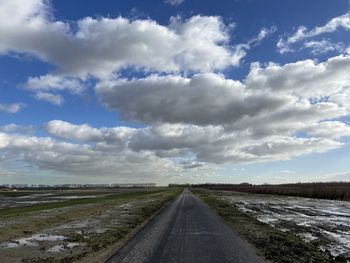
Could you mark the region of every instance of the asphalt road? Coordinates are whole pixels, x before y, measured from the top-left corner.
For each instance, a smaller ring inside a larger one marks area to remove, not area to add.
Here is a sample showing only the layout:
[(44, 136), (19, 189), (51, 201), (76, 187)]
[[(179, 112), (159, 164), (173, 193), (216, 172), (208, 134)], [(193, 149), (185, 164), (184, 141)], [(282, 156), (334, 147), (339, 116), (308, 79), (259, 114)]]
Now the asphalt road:
[(156, 263), (160, 262), (165, 263), (224, 263), (229, 262), (236, 263), (240, 262), (245, 263), (259, 263), (264, 261), (257, 256), (253, 248), (246, 242), (232, 232), (216, 215), (209, 207), (195, 196), (189, 190), (185, 190), (178, 199), (173, 202), (166, 207), (156, 216), (130, 240), (113, 256), (107, 262), (139, 263), (148, 262)]

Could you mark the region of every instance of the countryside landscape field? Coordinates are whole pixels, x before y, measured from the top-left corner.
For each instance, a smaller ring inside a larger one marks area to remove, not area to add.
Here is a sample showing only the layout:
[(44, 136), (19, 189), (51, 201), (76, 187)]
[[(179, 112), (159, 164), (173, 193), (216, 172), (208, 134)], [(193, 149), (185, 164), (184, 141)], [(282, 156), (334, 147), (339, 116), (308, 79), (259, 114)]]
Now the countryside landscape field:
[[(348, 262), (350, 258), (350, 202), (337, 200), (308, 198), (280, 195), (260, 194), (232, 191), (233, 185), (206, 185), (207, 190), (201, 185), (194, 185), (190, 188), (179, 185), (175, 187), (129, 188), (112, 188), (49, 190), (24, 189), (16, 191), (9, 189), (0, 191), (1, 202), (0, 215), (0, 251), (2, 258), (6, 262), (105, 262), (126, 243), (138, 238), (133, 236), (153, 217), (178, 199), (180, 194), (185, 189), (190, 189), (212, 208), (223, 221), (236, 233), (255, 246), (259, 255), (272, 262)], [(162, 223), (158, 218), (156, 227), (159, 232), (162, 226), (166, 229), (175, 227), (177, 223)], [(181, 204), (175, 213), (173, 217), (183, 209)], [(152, 230), (148, 229), (146, 234), (152, 236)], [(168, 235), (166, 231), (160, 234), (164, 238)], [(156, 245), (158, 241), (154, 241), (155, 249), (160, 249)], [(120, 259), (111, 262), (124, 262)], [(193, 216), (185, 215), (188, 220)], [(165, 210), (164, 214), (172, 214)], [(189, 203), (189, 207), (196, 208)], [(226, 190), (217, 190), (221, 187)], [(185, 206), (187, 201), (182, 201)]]
[(350, 263), (350, 0), (222, 0), (218, 1), (180, 0), (0, 0), (0, 263)]
[[(304, 241), (315, 246), (315, 250), (323, 251), (325, 256), (332, 255), (328, 259), (325, 257), (325, 262), (330, 261), (334, 258), (338, 262), (346, 262), (350, 260), (350, 210), (350, 202), (346, 201), (332, 200), (327, 200), (289, 196), (283, 196), (264, 194), (256, 194), (223, 190), (209, 190), (208, 195), (224, 202), (228, 205), (234, 207), (236, 213), (239, 212), (264, 224), (272, 227), (283, 233), (292, 234), (290, 236), (299, 237)], [(261, 237), (256, 233), (257, 236), (250, 232), (257, 232), (248, 228), (241, 233), (245, 236), (254, 244)], [(294, 248), (291, 244), (282, 257), (277, 251), (276, 253), (280, 259), (272, 259), (283, 262), (283, 257), (292, 258), (293, 252), (287, 251)], [(236, 223), (235, 227), (239, 229), (238, 224), (242, 224), (242, 229), (244, 224), (244, 219), (240, 222)], [(278, 242), (281, 247), (288, 241), (285, 235), (286, 240)], [(257, 246), (265, 249), (268, 245), (259, 243)], [(268, 232), (264, 242), (272, 242), (268, 238)], [(311, 257), (306, 260), (316, 260)], [(290, 261), (297, 262), (298, 258)], [(229, 185), (223, 188), (230, 189)], [(304, 250), (303, 254), (308, 252)], [(259, 187), (254, 188), (259, 190)]]
[(155, 189), (131, 189), (69, 190), (53, 190), (48, 191), (42, 190), (27, 190), (14, 192), (0, 191), (0, 199), (2, 206), (0, 210), (0, 253), (2, 262), (69, 262), (87, 259), (98, 262), (106, 260), (118, 247), (121, 241), (127, 237), (167, 202), (171, 201), (179, 192), (175, 189), (169, 190), (165, 188)]

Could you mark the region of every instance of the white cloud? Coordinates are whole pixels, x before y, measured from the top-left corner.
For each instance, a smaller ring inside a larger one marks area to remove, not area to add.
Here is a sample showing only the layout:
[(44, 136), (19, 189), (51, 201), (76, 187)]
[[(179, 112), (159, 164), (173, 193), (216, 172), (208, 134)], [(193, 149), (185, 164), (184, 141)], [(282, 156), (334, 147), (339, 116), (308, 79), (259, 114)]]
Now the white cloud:
[(63, 75), (53, 75), (49, 74), (44, 76), (36, 77), (29, 77), (26, 83), (22, 85), (26, 89), (33, 91), (35, 94), (35, 98), (39, 100), (43, 100), (51, 103), (55, 105), (62, 105), (64, 101), (63, 96), (57, 93), (65, 90), (73, 94), (80, 94), (84, 91), (85, 87), (84, 86), (83, 81), (77, 78)]
[[(181, 125), (176, 129), (180, 129), (181, 133), (176, 135), (166, 134), (159, 134), (156, 127), (133, 136), (128, 146), (135, 150), (151, 150), (157, 153), (161, 157), (165, 151), (170, 151), (179, 150), (182, 155), (187, 154), (194, 155), (199, 162), (206, 162), (219, 164), (224, 163), (241, 164), (263, 162), (275, 160), (283, 160), (292, 158), (292, 157), (314, 152), (321, 152), (340, 147), (341, 143), (329, 139), (313, 138), (299, 138), (292, 136), (270, 136), (257, 140), (246, 131), (234, 131), (228, 132), (218, 126), (214, 127), (212, 126), (202, 127), (185, 125)], [(171, 124), (168, 129), (174, 127)]]
[(9, 133), (14, 133), (29, 134), (33, 133), (34, 129), (34, 127), (32, 126), (27, 126), (19, 125), (12, 123), (11, 124), (3, 125), (5, 126), (0, 126), (0, 132)]
[(18, 103), (6, 104), (0, 103), (0, 112), (15, 113), (16, 113), (22, 110), (25, 105), (22, 103)]
[(164, 3), (169, 4), (175, 6), (177, 6), (183, 3), (185, 0), (165, 0)]
[(246, 42), (248, 43), (237, 44), (234, 48), (234, 53), (232, 57), (232, 65), (239, 66), (242, 60), (247, 54), (247, 53), (251, 48), (256, 46), (260, 44), (263, 40), (275, 32), (278, 29), (274, 26), (273, 26), (269, 28), (262, 28), (257, 36), (252, 38), (251, 39)]
[(46, 130), (52, 135), (62, 138), (67, 139), (79, 140), (87, 142), (107, 142), (111, 144), (119, 144), (123, 143), (127, 140), (135, 133), (137, 129), (133, 128), (125, 127), (103, 128), (94, 128), (87, 124), (76, 125), (66, 122), (59, 120), (53, 120), (48, 122), (46, 126)]
[(165, 27), (150, 19), (143, 20), (139, 19), (135, 20), (120, 17), (114, 18), (96, 18), (86, 17), (76, 22), (74, 28), (67, 22), (57, 21), (53, 19), (48, 7), (43, 1), (35, 0), (5, 0), (0, 2), (0, 53), (4, 54), (13, 52), (22, 53), (27, 53), (59, 66), (62, 72), (71, 75), (85, 76), (89, 74), (99, 77), (104, 77), (123, 68), (131, 66), (148, 71), (174, 72), (187, 71), (205, 72), (222, 69), (233, 64), (232, 58), (236, 56), (234, 50), (228, 46), (230, 28), (224, 25), (220, 18), (215, 16), (193, 16), (187, 20), (177, 19), (172, 19), (171, 24)]
[(52, 171), (61, 174), (78, 175), (113, 178), (116, 181), (122, 181), (126, 179), (133, 182), (141, 181), (145, 182), (157, 178), (158, 181), (171, 175), (175, 174), (178, 168), (174, 163), (166, 159), (159, 158), (150, 152), (136, 152), (130, 151), (123, 146), (116, 147), (115, 145), (109, 148), (97, 145), (83, 144), (76, 144), (62, 141), (58, 141), (48, 137), (39, 137), (24, 135), (11, 135), (4, 133), (0, 133), (0, 147), (2, 154), (1, 162), (24, 162), (35, 168), (47, 171)]
[(322, 99), (322, 97), (331, 96), (344, 92), (350, 86), (350, 78), (348, 73), (350, 69), (350, 56), (346, 55), (340, 55), (328, 59), (327, 61), (319, 63), (313, 60), (305, 60), (287, 64), (282, 66), (277, 64), (270, 63), (264, 68), (259, 64), (253, 64), (253, 65), (245, 81), (247, 86), (255, 90), (261, 90), (261, 89), (273, 91), (274, 93), (278, 92), (283, 94), (287, 93), (307, 98), (315, 98)]
[(305, 26), (300, 26), (293, 35), (286, 38), (280, 38), (278, 42), (277, 46), (282, 54), (283, 53), (293, 51), (292, 45), (301, 41), (315, 37), (327, 33), (331, 33), (341, 28), (347, 31), (350, 30), (350, 11), (349, 13), (330, 19), (325, 25), (321, 26), (317, 26), (312, 29), (308, 30)]
[(315, 152), (322, 152), (342, 146), (340, 138), (349, 135), (349, 126), (338, 118), (349, 115), (350, 107), (347, 99), (343, 99), (345, 94), (349, 94), (350, 80), (348, 73), (350, 69), (350, 58), (346, 54), (331, 58), (324, 62), (308, 60), (283, 65), (271, 64), (266, 65), (254, 64), (243, 82), (226, 79), (220, 74), (199, 74), (189, 78), (177, 76), (151, 76), (141, 79), (121, 79), (100, 83), (96, 90), (102, 102), (111, 109), (117, 109), (125, 120), (139, 121), (153, 126), (146, 129), (139, 130), (132, 136), (128, 145), (134, 151), (150, 150), (161, 156), (195, 155), (199, 162), (228, 163), (247, 163), (287, 159), (304, 154)]
[(305, 129), (305, 133), (306, 132), (312, 136), (315, 136), (325, 138), (340, 138), (346, 136), (350, 136), (350, 126), (342, 122), (338, 121), (326, 121), (319, 123), (316, 125), (312, 125)]
[[(26, 134), (18, 134), (22, 131), (16, 127), (2, 129), (0, 133), (0, 149), (2, 153), (1, 163), (21, 162), (41, 170), (63, 174), (107, 177), (119, 181), (126, 178), (130, 181), (146, 180), (169, 181), (171, 177), (177, 174), (184, 174), (191, 170), (211, 172), (215, 172), (215, 164), (229, 163), (236, 164), (244, 164), (288, 159), (305, 154), (326, 151), (343, 146), (334, 136), (332, 140), (319, 133), (307, 138), (300, 138), (290, 135), (270, 135), (256, 140), (248, 130), (240, 131), (228, 131), (220, 126), (200, 126), (185, 124), (168, 124), (156, 125), (143, 128), (115, 127), (95, 128), (85, 124), (78, 125), (58, 120), (53, 120), (46, 124), (46, 130), (51, 137), (38, 137)], [(342, 129), (341, 125), (329, 125), (329, 132)], [(312, 133), (312, 126), (308, 131)]]
[(59, 106), (65, 101), (60, 93), (64, 90), (74, 94), (78, 94), (84, 91), (85, 81), (91, 78), (103, 80), (118, 76), (126, 68), (148, 73), (187, 75), (198, 73), (217, 72), (231, 66), (238, 66), (249, 50), (275, 31), (276, 27), (262, 28), (258, 35), (245, 43), (231, 44), (232, 23), (226, 26), (219, 16), (206, 16), (196, 15), (184, 20), (179, 16), (171, 17), (168, 25), (162, 25), (151, 19), (129, 19), (121, 17), (111, 18), (102, 17), (98, 18), (86, 17), (74, 22), (57, 21), (53, 16), (47, 1), (41, 0), (5, 0), (0, 2), (0, 32), (0, 54), (23, 54), (30, 55), (57, 66), (55, 73), (37, 77), (30, 77), (23, 86), (34, 92), (37, 99), (47, 101)]
[(195, 75), (190, 79), (177, 76), (151, 76), (143, 79), (125, 80), (118, 80), (105, 83), (100, 83), (97, 87), (97, 92), (102, 102), (112, 109), (119, 109), (123, 117), (129, 120), (140, 121), (148, 123), (156, 122), (181, 123), (204, 125), (228, 124), (246, 116), (247, 117), (274, 110), (288, 102), (288, 98), (271, 94), (261, 93), (257, 90), (253, 92), (245, 88), (241, 82), (227, 79), (220, 75), (210, 73), (206, 74)]
[(332, 43), (331, 41), (324, 39), (320, 40), (322, 41), (308, 41), (304, 42), (303, 47), (311, 50), (311, 54), (312, 53), (315, 55), (326, 53), (333, 51), (335, 51), (339, 53), (343, 53), (346, 49), (344, 44), (342, 43)]
[(321, 181), (332, 182), (350, 182), (350, 172), (338, 172), (340, 173), (325, 174), (320, 176), (320, 178), (323, 180)]
[(36, 99), (46, 101), (50, 103), (58, 106), (63, 104), (64, 100), (62, 96), (61, 95), (48, 92), (41, 91), (37, 91), (35, 94), (35, 97)]
[(69, 90), (72, 93), (77, 93), (75, 94), (81, 93), (84, 89), (84, 87), (79, 79), (67, 76), (52, 75), (48, 75), (37, 77), (29, 77), (29, 78), (25, 86), (28, 89), (35, 91), (47, 91), (45, 92), (53, 91)]
[[(126, 80), (122, 79), (100, 83), (96, 90), (102, 103), (111, 109), (118, 109), (124, 119), (149, 123), (183, 123), (201, 125), (222, 125), (235, 128), (255, 126), (252, 132), (262, 131), (265, 126), (268, 134), (270, 128), (276, 129), (281, 132), (281, 127), (290, 123), (290, 126), (303, 122), (318, 122), (324, 120), (335, 119), (349, 114), (349, 103), (345, 100), (341, 100), (345, 94), (349, 94), (350, 80), (348, 73), (350, 69), (350, 57), (341, 55), (320, 63), (310, 60), (301, 61), (284, 65), (270, 64), (264, 67), (259, 64), (254, 64), (244, 82), (227, 79), (217, 74), (201, 74), (188, 78), (176, 76), (151, 76), (141, 79)], [(262, 127), (257, 129), (258, 124)]]
[(190, 168), (194, 163), (197, 168), (199, 164), (210, 163), (230, 163), (239, 164), (288, 159), (292, 157), (314, 152), (321, 152), (340, 147), (342, 143), (326, 138), (319, 137), (302, 138), (298, 138), (294, 136), (271, 135), (257, 140), (247, 131), (225, 131), (225, 129), (219, 126), (201, 126), (182, 124), (166, 124), (143, 128), (136, 129), (124, 127), (106, 128), (97, 129), (85, 124), (81, 125), (76, 125), (58, 120), (49, 122), (47, 126), (47, 130), (51, 135), (69, 140), (75, 140), (96, 145), (100, 149), (107, 151), (116, 151), (116, 149), (127, 149), (130, 151), (139, 153), (150, 152), (163, 159), (174, 158), (182, 158), (187, 155), (195, 157), (193, 158), (185, 158), (183, 162), (183, 168)]
[[(41, 0), (5, 0), (0, 2), (0, 50), (2, 54), (19, 53), (29, 54), (58, 66), (58, 70), (53, 74), (29, 78), (24, 87), (34, 92), (36, 98), (61, 106), (64, 100), (60, 92), (65, 91), (75, 94), (84, 92), (85, 81), (92, 77), (98, 83), (95, 90), (100, 101), (109, 109), (118, 111), (122, 119), (144, 123), (144, 128), (114, 127), (95, 128), (88, 124), (75, 124), (53, 119), (44, 126), (49, 137), (38, 137), (27, 134), (16, 127), (0, 127), (0, 147), (4, 161), (24, 162), (39, 169), (71, 174), (134, 176), (138, 178), (152, 178), (172, 175), (191, 169), (212, 169), (208, 165), (225, 163), (241, 164), (290, 159), (301, 155), (328, 151), (342, 146), (342, 137), (350, 135), (350, 127), (340, 119), (350, 114), (350, 55), (346, 54), (333, 57), (323, 62), (305, 60), (283, 65), (271, 63), (265, 64), (253, 63), (247, 77), (240, 81), (226, 78), (218, 72), (229, 66), (239, 65), (248, 51), (276, 30), (263, 28), (257, 36), (242, 44), (229, 46), (231, 25), (226, 26), (218, 16), (194, 16), (186, 20), (174, 16), (166, 27), (150, 19), (131, 20), (124, 18), (83, 18), (74, 25), (54, 19), (49, 7)], [(280, 48), (288, 48), (292, 44), (348, 25), (343, 17), (324, 26), (310, 30), (301, 28), (287, 40), (281, 39)], [(146, 72), (146, 77), (124, 79), (119, 70), (129, 68)], [(303, 44), (314, 51), (331, 48), (328, 42), (307, 41)], [(0, 111), (17, 112), (24, 105), (0, 104)]]
[[(333, 18), (324, 25), (322, 26), (318, 26), (311, 30), (306, 32), (306, 37), (311, 37), (326, 33), (334, 32), (336, 30), (340, 28), (342, 28), (346, 30), (350, 30), (350, 14), (349, 12), (345, 14), (334, 18)], [(296, 39), (293, 41), (297, 41), (300, 39)]]
[(294, 174), (297, 172), (290, 170), (281, 170), (282, 173), (287, 174)]
[(277, 27), (275, 26), (273, 26), (269, 28), (262, 28), (257, 36), (249, 41), (248, 44), (254, 46), (260, 44), (260, 42), (269, 36), (277, 31)]

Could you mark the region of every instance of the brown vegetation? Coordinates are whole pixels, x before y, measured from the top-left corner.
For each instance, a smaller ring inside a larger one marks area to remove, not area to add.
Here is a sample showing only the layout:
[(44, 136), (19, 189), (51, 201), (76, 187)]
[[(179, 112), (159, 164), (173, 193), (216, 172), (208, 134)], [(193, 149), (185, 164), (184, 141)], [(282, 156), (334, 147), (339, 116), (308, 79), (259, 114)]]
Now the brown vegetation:
[(321, 263), (342, 263), (348, 262), (346, 258), (340, 257), (334, 257), (327, 251), (323, 251), (319, 249), (319, 244), (317, 240), (310, 242), (306, 242), (292, 231), (284, 232), (273, 227), (265, 223), (259, 221), (255, 218), (243, 212), (226, 200), (216, 197), (214, 191), (198, 190), (193, 191), (198, 196), (212, 208), (226, 223), (233, 231), (245, 239), (257, 249), (258, 254), (264, 257), (268, 262), (277, 263), (292, 263), (296, 262), (301, 263), (310, 263), (314, 262)]
[(201, 188), (211, 189), (216, 190), (223, 190), (245, 192), (252, 193), (277, 195), (294, 196), (310, 198), (328, 199), (341, 200), (346, 200), (350, 201), (350, 183), (340, 182), (329, 182), (327, 183), (302, 183), (290, 184), (270, 185), (266, 184), (262, 185), (253, 185), (245, 183), (241, 184), (212, 184), (192, 185), (192, 187)]

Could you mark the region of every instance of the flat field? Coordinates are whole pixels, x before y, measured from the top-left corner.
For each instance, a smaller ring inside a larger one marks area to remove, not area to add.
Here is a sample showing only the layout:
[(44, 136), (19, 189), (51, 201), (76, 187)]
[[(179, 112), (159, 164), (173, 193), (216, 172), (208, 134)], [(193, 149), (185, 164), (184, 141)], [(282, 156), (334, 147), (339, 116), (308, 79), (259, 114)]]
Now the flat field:
[(237, 184), (212, 184), (194, 185), (194, 187), (201, 188), (216, 190), (220, 190), (242, 192), (261, 194), (279, 195), (321, 199), (330, 199), (335, 200), (350, 201), (350, 182), (327, 182), (325, 183), (297, 183), (287, 184), (271, 185), (267, 184), (259, 185), (252, 185), (247, 183)]
[[(350, 262), (350, 202), (346, 201), (313, 199), (307, 198), (245, 193), (230, 191), (209, 191), (205, 191), (210, 196), (223, 201), (236, 210), (234, 217), (227, 216), (228, 219), (236, 220), (240, 217), (239, 213), (243, 214), (242, 221), (236, 224), (239, 232), (247, 226), (247, 234), (242, 231), (242, 235), (247, 235), (248, 239), (252, 238), (253, 242), (258, 242), (258, 238), (251, 233), (252, 229), (248, 229), (250, 221), (253, 225), (260, 226), (253, 231), (262, 230), (264, 224), (277, 230), (276, 235), (281, 240), (275, 244), (280, 244), (280, 250), (282, 252), (283, 242), (292, 240), (290, 250), (286, 249), (286, 255), (297, 246), (292, 244), (295, 241), (302, 246), (302, 241), (312, 246), (305, 246), (305, 250), (317, 248), (326, 255), (330, 255), (338, 262)], [(222, 210), (222, 217), (226, 217), (225, 213), (229, 214), (229, 206)], [(254, 244), (265, 249), (269, 244)], [(275, 238), (272, 236), (265, 241), (270, 242)], [(268, 234), (274, 231), (264, 231)], [(214, 209), (216, 202), (212, 202)], [(272, 260), (278, 262), (286, 262), (284, 261)], [(254, 223), (254, 220), (261, 223)], [(248, 220), (245, 224), (243, 220)]]
[(66, 190), (56, 191), (34, 191), (0, 192), (0, 252), (3, 262), (72, 262), (79, 261), (84, 262), (103, 261), (121, 245), (125, 239), (129, 236), (160, 208), (175, 197), (180, 192), (175, 189), (167, 189), (153, 188), (151, 189)]

